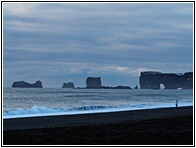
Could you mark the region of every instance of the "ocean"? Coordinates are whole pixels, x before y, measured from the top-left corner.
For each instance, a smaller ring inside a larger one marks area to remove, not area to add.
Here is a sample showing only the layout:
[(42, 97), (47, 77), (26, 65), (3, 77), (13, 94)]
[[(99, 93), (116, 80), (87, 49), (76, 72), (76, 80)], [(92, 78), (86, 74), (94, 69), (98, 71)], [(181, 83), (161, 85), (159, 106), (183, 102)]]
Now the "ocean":
[(24, 117), (56, 115), (82, 114), (88, 113), (109, 112), (122, 111), (144, 109), (174, 107), (176, 106), (176, 100), (178, 100), (178, 106), (193, 106), (193, 90), (168, 90), (164, 89), (158, 90), (132, 89), (76, 89), (54, 88), (3, 88), (3, 118), (15, 118)]

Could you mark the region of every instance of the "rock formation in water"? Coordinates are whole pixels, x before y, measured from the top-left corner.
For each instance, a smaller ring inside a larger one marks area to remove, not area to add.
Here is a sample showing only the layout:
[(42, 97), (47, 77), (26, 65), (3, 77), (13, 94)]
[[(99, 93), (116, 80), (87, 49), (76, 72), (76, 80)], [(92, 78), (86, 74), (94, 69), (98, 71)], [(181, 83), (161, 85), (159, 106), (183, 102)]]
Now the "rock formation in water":
[(164, 73), (151, 71), (147, 71), (145, 72), (141, 72), (140, 79), (139, 77), (140, 84), (140, 88), (143, 89), (160, 89), (160, 86), (161, 84), (164, 85), (165, 88), (163, 89), (176, 89), (180, 88), (185, 89), (193, 89), (193, 72), (189, 72), (182, 74), (168, 73)]
[(133, 88), (135, 89), (139, 89), (137, 85)]
[(87, 87), (85, 88), (101, 88), (101, 78), (99, 77), (89, 77), (86, 79), (86, 83)]
[(73, 82), (69, 82), (67, 83), (63, 83), (62, 89), (63, 88), (75, 88), (74, 83)]
[(38, 80), (38, 81), (35, 82), (37, 83), (30, 84), (24, 81), (17, 81), (12, 84), (12, 87), (25, 88), (43, 88), (42, 83), (42, 82)]
[(124, 86), (118, 85), (120, 86), (113, 86), (115, 87), (109, 86), (103, 86), (100, 88), (105, 89), (133, 89), (129, 86)]
[(86, 81), (86, 83), (87, 87), (85, 88), (94, 88), (98, 89), (96, 88), (101, 89), (133, 89), (129, 86), (121, 86), (121, 85), (113, 87), (111, 86), (102, 86), (101, 82), (101, 78), (99, 77), (88, 77)]

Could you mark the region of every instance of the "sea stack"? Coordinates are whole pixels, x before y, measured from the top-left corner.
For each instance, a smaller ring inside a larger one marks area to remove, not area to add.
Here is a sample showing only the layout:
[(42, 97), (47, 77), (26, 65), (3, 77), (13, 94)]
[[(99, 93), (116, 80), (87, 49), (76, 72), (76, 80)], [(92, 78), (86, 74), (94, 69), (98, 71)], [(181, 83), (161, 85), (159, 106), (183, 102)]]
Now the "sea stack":
[(180, 88), (185, 89), (193, 89), (193, 72), (188, 72), (183, 74), (169, 73), (164, 73), (151, 71), (147, 71), (145, 72), (141, 72), (140, 79), (139, 77), (140, 84), (140, 88), (143, 89), (160, 89), (160, 85), (164, 85), (165, 88), (163, 89), (176, 89)]
[(42, 82), (38, 80), (38, 81), (35, 82), (37, 83), (30, 84), (24, 81), (17, 81), (12, 84), (12, 87), (15, 88), (43, 88), (42, 83)]
[(139, 89), (137, 85), (133, 88), (135, 89)]
[(75, 88), (74, 83), (73, 82), (69, 82), (67, 83), (63, 83), (62, 89), (63, 88)]
[(89, 77), (86, 79), (86, 83), (87, 87), (85, 88), (101, 88), (101, 78), (99, 77)]

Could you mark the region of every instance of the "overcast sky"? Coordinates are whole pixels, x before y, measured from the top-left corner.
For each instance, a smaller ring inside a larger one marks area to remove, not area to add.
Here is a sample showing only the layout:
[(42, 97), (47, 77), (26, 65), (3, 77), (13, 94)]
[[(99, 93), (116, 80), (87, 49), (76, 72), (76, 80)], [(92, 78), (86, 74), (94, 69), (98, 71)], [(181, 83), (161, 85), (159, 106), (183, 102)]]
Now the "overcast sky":
[(139, 76), (141, 71), (156, 71), (174, 73), (183, 73), (189, 71), (193, 71), (193, 3), (134, 3), (131, 2), (127, 3), (83, 3), (69, 2), (63, 3), (4, 3), (3, 4), (3, 87), (11, 87), (13, 82), (23, 80), (32, 84), (37, 80), (41, 80), (44, 87), (62, 87), (64, 82), (74, 82), (76, 87), (86, 87), (85, 81), (88, 76), (95, 77), (101, 76), (103, 86), (108, 86), (127, 85), (133, 87), (139, 84)]

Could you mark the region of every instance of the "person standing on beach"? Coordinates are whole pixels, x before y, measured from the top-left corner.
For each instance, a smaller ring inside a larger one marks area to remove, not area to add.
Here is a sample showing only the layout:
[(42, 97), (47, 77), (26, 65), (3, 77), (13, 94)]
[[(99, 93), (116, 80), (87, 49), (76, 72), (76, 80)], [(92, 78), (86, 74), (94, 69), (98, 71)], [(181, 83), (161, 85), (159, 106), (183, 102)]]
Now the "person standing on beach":
[(178, 106), (178, 100), (176, 100), (176, 109)]

